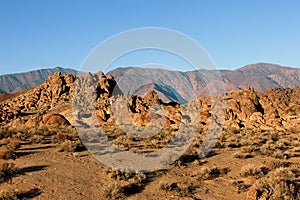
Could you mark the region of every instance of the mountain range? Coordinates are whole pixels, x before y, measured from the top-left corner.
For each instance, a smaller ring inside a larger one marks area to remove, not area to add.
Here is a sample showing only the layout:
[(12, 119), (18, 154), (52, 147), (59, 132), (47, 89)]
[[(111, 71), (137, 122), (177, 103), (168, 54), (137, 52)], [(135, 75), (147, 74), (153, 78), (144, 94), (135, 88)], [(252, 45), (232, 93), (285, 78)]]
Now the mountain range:
[[(181, 72), (155, 68), (141, 68), (135, 67), (117, 68), (107, 73), (114, 77), (123, 93), (142, 95), (147, 93), (151, 90), (155, 90), (161, 99), (171, 101), (184, 102), (199, 96), (208, 96), (216, 93), (225, 92), (242, 89), (249, 87), (253, 88), (259, 92), (263, 92), (271, 88), (293, 88), (300, 85), (300, 68), (285, 67), (279, 65), (264, 63), (258, 63), (249, 65), (233, 70), (208, 70), (202, 69), (194, 71)], [(52, 69), (45, 69), (32, 71), (24, 73), (12, 74), (4, 75), (0, 76), (0, 93), (14, 93), (34, 87), (43, 83), (47, 77), (58, 71), (64, 74), (78, 74), (76, 70), (57, 67)]]

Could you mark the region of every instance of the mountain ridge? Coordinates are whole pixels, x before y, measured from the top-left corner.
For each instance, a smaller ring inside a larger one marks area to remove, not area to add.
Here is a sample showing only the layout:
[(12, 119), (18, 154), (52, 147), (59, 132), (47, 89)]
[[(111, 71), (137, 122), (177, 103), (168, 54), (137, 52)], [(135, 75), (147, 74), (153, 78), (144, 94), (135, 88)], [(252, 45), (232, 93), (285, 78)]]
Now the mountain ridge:
[[(108, 72), (107, 74), (113, 75), (117, 82), (122, 82), (121, 86), (122, 92), (135, 94), (134, 93), (139, 87), (143, 87), (146, 92), (145, 85), (149, 85), (150, 86), (148, 90), (152, 87), (151, 84), (157, 84), (164, 88), (169, 88), (168, 90), (178, 91), (183, 100), (188, 100), (193, 92), (197, 97), (199, 96), (208, 96), (215, 93), (226, 92), (242, 89), (249, 87), (253, 87), (257, 91), (262, 92), (266, 91), (270, 88), (293, 88), (300, 85), (300, 69), (291, 67), (281, 66), (276, 64), (264, 63), (259, 63), (255, 64), (251, 64), (234, 70), (211, 70), (203, 69), (192, 71), (181, 72), (155, 68), (123, 67), (117, 68)], [(48, 76), (53, 75), (57, 70), (63, 74), (72, 74), (74, 75), (80, 73), (77, 70), (59, 67), (56, 68), (31, 71), (24, 73), (8, 74), (0, 76), (0, 93), (13, 93), (32, 88), (41, 84), (46, 80)], [(219, 85), (222, 84), (225, 88), (210, 89), (215, 85)], [(212, 92), (211, 94), (207, 93)]]

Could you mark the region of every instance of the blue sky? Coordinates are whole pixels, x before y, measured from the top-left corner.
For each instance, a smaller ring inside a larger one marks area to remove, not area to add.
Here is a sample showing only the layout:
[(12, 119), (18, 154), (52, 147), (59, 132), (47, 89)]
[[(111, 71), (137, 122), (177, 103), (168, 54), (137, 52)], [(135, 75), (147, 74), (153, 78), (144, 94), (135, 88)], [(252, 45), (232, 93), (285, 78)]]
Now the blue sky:
[[(93, 48), (103, 41), (111, 36), (130, 29), (146, 27), (161, 27), (176, 30), (196, 40), (209, 54), (219, 69), (234, 69), (251, 63), (266, 62), (295, 67), (300, 67), (300, 22), (300, 0), (253, 0), (249, 1), (231, 0), (179, 0), (113, 0), (109, 1), (75, 0), (0, 0), (0, 74), (28, 71), (28, 70), (60, 66), (65, 67), (79, 69), (84, 60)], [(149, 62), (165, 62), (169, 65), (176, 65), (180, 66), (184, 64), (176, 59), (170, 59), (167, 55), (163, 60), (150, 52), (144, 52), (143, 57), (139, 54), (120, 59), (113, 67), (119, 66), (138, 65)]]

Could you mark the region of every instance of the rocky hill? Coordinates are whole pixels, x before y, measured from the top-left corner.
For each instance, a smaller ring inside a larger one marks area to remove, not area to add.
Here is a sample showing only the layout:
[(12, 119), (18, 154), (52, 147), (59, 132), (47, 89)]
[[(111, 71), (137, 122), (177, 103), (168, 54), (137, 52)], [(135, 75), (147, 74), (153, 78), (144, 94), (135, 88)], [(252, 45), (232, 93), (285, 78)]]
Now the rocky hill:
[[(184, 117), (182, 113), (185, 106), (189, 107), (191, 102), (186, 104), (168, 103), (161, 100), (158, 93), (153, 90), (140, 96), (134, 95), (124, 95), (119, 89), (116, 80), (110, 75), (105, 76), (102, 72), (95, 74), (87, 74), (85, 78), (77, 78), (73, 75), (62, 75), (59, 71), (52, 75), (41, 85), (2, 101), (0, 104), (0, 123), (3, 125), (8, 124), (25, 124), (31, 126), (40, 125), (47, 122), (42, 117), (51, 113), (59, 115), (65, 125), (64, 118), (74, 125), (74, 117), (73, 112), (74, 106), (81, 105), (75, 116), (83, 116), (85, 107), (84, 99), (89, 101), (94, 100), (93, 104), (98, 120), (100, 124), (114, 124), (116, 121), (113, 104), (119, 99), (128, 101), (129, 106), (127, 111), (134, 123), (144, 126), (149, 124), (153, 115), (158, 116), (163, 119), (162, 126), (179, 126)], [(217, 109), (225, 111), (225, 127), (260, 129), (298, 130), (300, 122), (300, 87), (281, 89), (283, 88), (277, 88), (270, 89), (263, 93), (258, 92), (249, 87), (243, 90), (237, 90), (221, 95), (214, 95), (210, 97), (201, 97), (195, 100), (193, 105), (200, 115), (196, 118), (197, 124), (203, 128), (207, 128), (211, 123), (213, 112), (217, 104), (215, 100), (222, 102), (224, 106)], [(151, 113), (151, 109), (154, 105), (158, 105), (165, 109), (166, 113), (161, 113), (157, 112)], [(74, 105), (74, 101), (80, 103)], [(85, 92), (90, 91), (90, 94)]]
[(62, 73), (63, 74), (77, 74), (77, 71), (72, 69), (68, 69), (59, 67), (55, 67), (57, 68), (36, 70), (24, 73), (9, 74), (1, 75), (0, 78), (0, 92), (3, 93), (13, 93), (32, 88), (41, 84), (51, 75), (58, 71)]

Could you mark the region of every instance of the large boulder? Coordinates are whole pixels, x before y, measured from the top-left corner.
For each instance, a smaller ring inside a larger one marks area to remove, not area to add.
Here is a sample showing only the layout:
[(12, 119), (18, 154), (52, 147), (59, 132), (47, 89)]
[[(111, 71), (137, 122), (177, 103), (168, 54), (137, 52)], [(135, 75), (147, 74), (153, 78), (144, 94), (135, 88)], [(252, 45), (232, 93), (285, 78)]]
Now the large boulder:
[(70, 123), (63, 115), (55, 113), (48, 113), (50, 114), (45, 114), (42, 118), (41, 124), (39, 125), (52, 125), (67, 126), (71, 125)]

